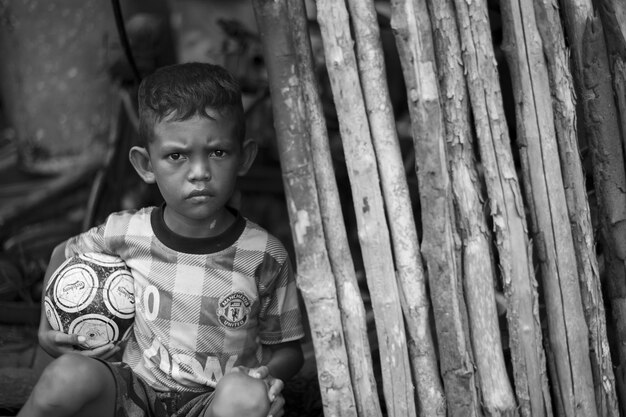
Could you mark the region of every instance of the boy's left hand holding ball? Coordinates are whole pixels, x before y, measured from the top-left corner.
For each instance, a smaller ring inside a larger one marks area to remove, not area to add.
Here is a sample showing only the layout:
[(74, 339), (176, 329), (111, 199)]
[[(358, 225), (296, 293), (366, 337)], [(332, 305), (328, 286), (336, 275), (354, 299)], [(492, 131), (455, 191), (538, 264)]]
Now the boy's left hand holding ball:
[(83, 344), (85, 341), (85, 337), (74, 334), (68, 334), (51, 329), (40, 332), (39, 340), (44, 350), (53, 356), (57, 357), (65, 353), (78, 353), (85, 356), (99, 358), (105, 360), (116, 354), (120, 349), (120, 347), (111, 343), (106, 344), (93, 349), (85, 349)]

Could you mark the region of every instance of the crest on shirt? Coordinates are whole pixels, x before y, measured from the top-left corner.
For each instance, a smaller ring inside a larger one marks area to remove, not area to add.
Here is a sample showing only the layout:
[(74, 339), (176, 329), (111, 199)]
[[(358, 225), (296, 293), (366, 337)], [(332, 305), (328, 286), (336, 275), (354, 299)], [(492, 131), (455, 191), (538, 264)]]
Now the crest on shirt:
[(244, 326), (248, 321), (251, 303), (249, 297), (244, 293), (240, 291), (237, 291), (221, 297), (218, 302), (217, 314), (219, 322), (226, 327), (234, 329)]

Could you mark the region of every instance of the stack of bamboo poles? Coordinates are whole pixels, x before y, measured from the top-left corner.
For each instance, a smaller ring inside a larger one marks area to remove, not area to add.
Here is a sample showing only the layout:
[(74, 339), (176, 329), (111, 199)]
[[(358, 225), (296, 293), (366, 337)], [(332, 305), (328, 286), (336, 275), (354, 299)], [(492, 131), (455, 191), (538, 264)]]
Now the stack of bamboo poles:
[[(349, 178), (366, 281), (374, 315), (379, 357), (373, 357), (367, 334), (365, 310), (346, 234), (307, 28), (307, 14), (302, 0), (253, 0), (268, 69), (278, 143), (297, 260), (297, 279), (309, 316), (325, 416), (618, 416), (626, 404), (621, 372), (626, 360), (626, 181), (623, 152), (626, 124), (626, 6), (616, 0), (599, 0), (599, 15), (584, 0), (561, 0), (563, 21), (552, 0), (501, 0), (503, 46), (511, 76), (515, 101), (516, 135), (509, 137), (486, 1), (454, 0), (391, 0), (391, 20), (406, 86), (414, 147), (420, 211), (414, 214), (389, 95), (374, 2), (369, 0), (315, 0), (315, 5)], [(579, 151), (580, 142), (592, 149), (594, 189), (597, 201), (600, 251), (596, 248), (587, 188)], [(605, 275), (612, 322), (606, 323), (601, 277)], [(381, 376), (374, 375), (373, 360), (380, 362)], [(505, 310), (506, 325), (499, 324), (499, 310)], [(616, 330), (608, 339), (607, 326)]]

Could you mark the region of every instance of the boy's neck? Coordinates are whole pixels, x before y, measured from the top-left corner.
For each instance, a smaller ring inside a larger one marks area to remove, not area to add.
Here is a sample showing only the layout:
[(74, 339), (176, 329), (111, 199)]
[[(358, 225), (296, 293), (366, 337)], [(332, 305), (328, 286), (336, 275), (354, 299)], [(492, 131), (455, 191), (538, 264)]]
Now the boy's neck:
[(174, 233), (184, 237), (193, 238), (205, 238), (218, 236), (230, 227), (233, 223), (235, 219), (235, 215), (225, 207), (209, 219), (196, 220), (180, 216), (165, 205), (163, 208), (163, 219), (167, 227)]

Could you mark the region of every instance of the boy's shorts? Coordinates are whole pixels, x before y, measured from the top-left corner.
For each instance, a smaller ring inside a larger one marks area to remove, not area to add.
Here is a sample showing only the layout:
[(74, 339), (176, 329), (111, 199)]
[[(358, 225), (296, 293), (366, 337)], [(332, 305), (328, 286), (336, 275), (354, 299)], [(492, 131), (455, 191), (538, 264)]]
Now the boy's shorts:
[(111, 362), (99, 360), (109, 368), (115, 380), (116, 386), (116, 403), (114, 417), (198, 417), (203, 415), (213, 398), (214, 390), (199, 393), (193, 392), (157, 392), (133, 372), (127, 364), (120, 362)]

